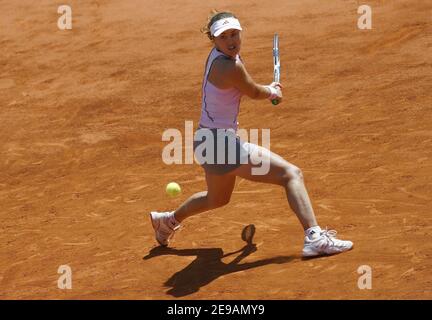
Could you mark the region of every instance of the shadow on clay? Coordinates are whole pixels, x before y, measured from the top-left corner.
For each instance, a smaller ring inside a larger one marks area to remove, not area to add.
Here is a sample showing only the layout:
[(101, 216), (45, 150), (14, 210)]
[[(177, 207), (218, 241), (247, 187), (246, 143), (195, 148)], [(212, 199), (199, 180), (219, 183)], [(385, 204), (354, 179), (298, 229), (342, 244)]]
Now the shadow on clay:
[[(252, 243), (255, 230), (254, 225), (250, 225), (244, 228), (242, 234), (242, 239), (246, 241), (246, 245), (242, 248), (236, 251), (230, 253), (224, 254), (222, 248), (186, 249), (178, 249), (158, 246), (152, 249), (143, 259), (146, 260), (159, 256), (167, 255), (188, 256), (196, 256), (195, 260), (191, 262), (188, 266), (172, 275), (163, 285), (171, 288), (166, 292), (175, 297), (181, 297), (189, 295), (199, 291), (201, 287), (203, 287), (220, 277), (233, 273), (271, 264), (280, 264), (287, 263), (297, 258), (293, 256), (280, 256), (239, 264), (242, 260), (257, 250), (256, 244)], [(237, 254), (239, 255), (232, 261), (228, 263), (223, 263), (222, 258)], [(252, 228), (253, 235), (248, 234)], [(245, 238), (245, 232), (249, 236)]]

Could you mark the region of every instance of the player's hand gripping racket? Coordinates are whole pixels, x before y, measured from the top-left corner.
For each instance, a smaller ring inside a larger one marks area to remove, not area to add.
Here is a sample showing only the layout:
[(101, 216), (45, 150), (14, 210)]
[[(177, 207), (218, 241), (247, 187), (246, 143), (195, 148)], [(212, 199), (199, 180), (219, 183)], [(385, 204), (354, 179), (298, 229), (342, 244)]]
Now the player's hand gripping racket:
[[(274, 34), (273, 45), (273, 60), (274, 70), (273, 75), (274, 73), (274, 77), (273, 81), (279, 83), (280, 81), (280, 66), (279, 47), (279, 41), (278, 34)], [(272, 102), (273, 105), (276, 105), (280, 102), (276, 99), (273, 99)]]

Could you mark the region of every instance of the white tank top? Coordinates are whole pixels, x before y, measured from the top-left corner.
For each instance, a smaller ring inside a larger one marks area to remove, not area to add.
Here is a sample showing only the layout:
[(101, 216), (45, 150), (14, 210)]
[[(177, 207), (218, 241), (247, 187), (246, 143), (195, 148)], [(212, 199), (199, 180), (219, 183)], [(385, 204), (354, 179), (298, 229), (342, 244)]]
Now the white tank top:
[[(202, 108), (201, 112), (200, 125), (209, 128), (215, 128), (232, 129), (237, 130), (238, 126), (237, 117), (239, 113), (239, 107), (242, 94), (240, 91), (235, 88), (223, 89), (218, 88), (208, 81), (209, 72), (216, 58), (222, 55), (227, 56), (215, 48), (213, 48), (208, 57), (205, 70), (202, 89)], [(236, 55), (236, 61), (241, 61), (240, 55)]]

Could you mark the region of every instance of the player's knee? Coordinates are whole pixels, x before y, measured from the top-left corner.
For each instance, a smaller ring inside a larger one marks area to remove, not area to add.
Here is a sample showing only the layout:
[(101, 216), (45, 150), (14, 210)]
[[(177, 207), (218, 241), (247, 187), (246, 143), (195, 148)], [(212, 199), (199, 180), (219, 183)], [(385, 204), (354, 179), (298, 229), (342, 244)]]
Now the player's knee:
[(304, 180), (303, 173), (301, 169), (295, 166), (288, 166), (284, 168), (283, 176), (282, 178), (285, 183), (292, 181), (302, 181)]
[(209, 205), (211, 209), (213, 209), (221, 207), (227, 205), (230, 201), (230, 197), (217, 197), (213, 198), (210, 198), (209, 201)]

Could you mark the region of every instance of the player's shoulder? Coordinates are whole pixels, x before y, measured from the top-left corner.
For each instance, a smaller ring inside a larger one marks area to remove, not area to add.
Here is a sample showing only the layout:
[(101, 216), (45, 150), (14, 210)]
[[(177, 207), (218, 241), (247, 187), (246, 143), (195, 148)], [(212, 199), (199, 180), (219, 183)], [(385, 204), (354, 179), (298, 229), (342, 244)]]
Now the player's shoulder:
[(216, 60), (218, 67), (219, 70), (223, 73), (228, 75), (232, 74), (236, 74), (243, 71), (244, 66), (243, 65), (242, 61), (239, 59), (232, 59), (228, 57), (224, 56), (219, 56)]

